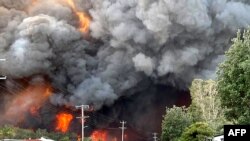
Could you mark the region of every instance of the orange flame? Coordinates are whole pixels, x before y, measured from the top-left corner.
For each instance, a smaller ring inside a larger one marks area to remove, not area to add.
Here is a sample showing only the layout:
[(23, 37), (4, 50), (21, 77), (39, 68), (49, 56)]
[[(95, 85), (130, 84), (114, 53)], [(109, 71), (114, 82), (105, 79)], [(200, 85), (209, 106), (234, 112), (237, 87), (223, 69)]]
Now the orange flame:
[(116, 137), (111, 140), (113, 141), (118, 141), (117, 137)]
[(18, 118), (15, 122), (21, 122), (24, 120), (25, 116), (26, 113), (30, 113), (31, 115), (38, 116), (38, 111), (41, 107), (48, 99), (49, 97), (52, 93), (52, 89), (50, 85), (48, 84), (38, 84), (34, 85), (29, 85), (27, 88), (16, 95), (7, 103), (7, 107), (6, 111), (4, 115), (2, 115), (4, 119), (8, 120), (15, 119), (15, 117)]
[(70, 124), (73, 118), (74, 117), (70, 114), (66, 113), (59, 113), (56, 117), (57, 121), (56, 130), (58, 131), (62, 131), (60, 132), (66, 133), (68, 131), (69, 127)]
[(30, 111), (30, 114), (34, 116), (39, 116), (39, 111), (38, 113), (39, 107), (35, 106), (32, 106), (29, 111)]
[(77, 8), (73, 0), (65, 0), (67, 4), (71, 7), (74, 13), (76, 14), (79, 19), (79, 30), (84, 33), (88, 33), (90, 24), (90, 17), (85, 13), (81, 11), (77, 10)]
[(98, 130), (94, 131), (91, 135), (91, 137), (90, 137), (92, 141), (107, 141), (107, 131), (101, 130)]
[[(86, 34), (89, 32), (89, 28), (91, 19), (89, 15), (78, 9), (77, 8), (76, 4), (75, 4), (74, 0), (56, 0), (59, 2), (63, 2), (69, 6), (78, 18), (79, 20), (79, 31)], [(27, 11), (30, 11), (34, 6), (38, 4), (41, 0), (31, 0), (31, 4), (27, 7)]]
[(77, 139), (77, 141), (81, 141), (81, 138), (78, 134)]

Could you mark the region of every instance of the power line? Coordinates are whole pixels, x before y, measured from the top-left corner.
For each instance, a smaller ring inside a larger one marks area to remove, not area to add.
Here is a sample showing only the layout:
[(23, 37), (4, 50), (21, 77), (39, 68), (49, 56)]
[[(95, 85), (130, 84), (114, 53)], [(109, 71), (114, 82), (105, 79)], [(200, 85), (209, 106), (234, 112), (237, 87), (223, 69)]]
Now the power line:
[(157, 141), (158, 140), (158, 136), (157, 138), (158, 133), (153, 133), (152, 132), (154, 141)]
[[(135, 130), (136, 130), (136, 134), (133, 134), (137, 137), (135, 138), (145, 139), (143, 140), (148, 140), (152, 138), (151, 135), (152, 135), (152, 131), (147, 130), (136, 127), (134, 126), (136, 125), (126, 122), (127, 127), (128, 129), (128, 126)], [(94, 118), (94, 119), (97, 118), (102, 121), (107, 122), (119, 122), (117, 118), (115, 118), (109, 117), (101, 113), (95, 113), (92, 115), (90, 116)], [(103, 128), (101, 129), (112, 130), (118, 130), (121, 128), (117, 128), (115, 127), (111, 128), (105, 127), (107, 128)], [(88, 124), (94, 126), (94, 128), (97, 124), (90, 120), (90, 122), (88, 122)], [(147, 137), (144, 135), (147, 134)]]
[(82, 122), (82, 141), (84, 141), (84, 128), (88, 127), (84, 125), (85, 119), (89, 117), (84, 115), (84, 111), (85, 109), (89, 109), (89, 105), (81, 105), (79, 106), (75, 106), (77, 109), (81, 108), (81, 117), (76, 117), (79, 118), (80, 118)]
[(123, 121), (119, 123), (123, 124), (122, 125), (122, 127), (118, 127), (121, 128), (122, 132), (122, 141), (124, 141), (124, 130), (127, 128), (123, 126), (126, 124), (126, 123), (127, 122)]

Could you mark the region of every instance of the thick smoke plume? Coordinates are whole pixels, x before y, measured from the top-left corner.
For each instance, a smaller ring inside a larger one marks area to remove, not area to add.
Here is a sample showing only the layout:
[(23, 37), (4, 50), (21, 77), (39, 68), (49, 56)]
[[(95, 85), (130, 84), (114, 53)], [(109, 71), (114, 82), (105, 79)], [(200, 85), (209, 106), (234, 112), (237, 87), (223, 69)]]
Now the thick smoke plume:
[(130, 96), (141, 90), (146, 89), (147, 83), (167, 85), (171, 85), (180, 89), (186, 89), (193, 78), (214, 78), (216, 66), (223, 58), (223, 54), (230, 44), (230, 40), (239, 28), (246, 28), (250, 23), (250, 3), (246, 0), (77, 0), (73, 1), (78, 11), (82, 12), (91, 17), (90, 27), (87, 33), (82, 33), (79, 29), (79, 18), (70, 5), (67, 0), (0, 0), (0, 58), (6, 58), (7, 62), (1, 62), (0, 69), (0, 74), (7, 75), (9, 80), (40, 76), (46, 76), (52, 82), (54, 93), (49, 100), (55, 105), (68, 105), (89, 104), (94, 106), (96, 110), (101, 109), (104, 105), (109, 106), (122, 96)]

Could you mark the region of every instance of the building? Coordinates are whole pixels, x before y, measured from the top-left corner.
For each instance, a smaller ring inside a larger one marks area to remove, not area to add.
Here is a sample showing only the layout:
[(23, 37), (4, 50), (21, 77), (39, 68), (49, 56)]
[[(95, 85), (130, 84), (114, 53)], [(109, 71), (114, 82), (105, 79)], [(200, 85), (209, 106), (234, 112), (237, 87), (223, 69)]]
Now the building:
[(224, 141), (224, 135), (217, 135), (219, 136), (215, 136), (212, 141)]

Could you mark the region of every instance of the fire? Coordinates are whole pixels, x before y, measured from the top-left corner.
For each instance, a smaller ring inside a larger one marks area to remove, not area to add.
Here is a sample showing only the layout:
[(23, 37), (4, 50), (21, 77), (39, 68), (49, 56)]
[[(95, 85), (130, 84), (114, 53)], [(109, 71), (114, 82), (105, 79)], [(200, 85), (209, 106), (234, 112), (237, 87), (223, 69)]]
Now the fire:
[(29, 111), (30, 111), (30, 114), (34, 116), (39, 116), (39, 112), (38, 111), (40, 107), (34, 106), (32, 106)]
[(111, 140), (113, 141), (118, 141), (117, 137), (116, 137)]
[(87, 14), (83, 12), (78, 10), (73, 0), (65, 0), (66, 3), (71, 7), (73, 11), (77, 16), (79, 19), (79, 30), (84, 33), (88, 33), (90, 24), (90, 18)]
[(73, 118), (74, 117), (70, 114), (66, 113), (59, 113), (56, 117), (57, 121), (56, 130), (58, 131), (62, 131), (60, 132), (66, 133), (68, 131), (69, 127), (70, 124)]
[[(87, 34), (89, 32), (89, 28), (91, 19), (89, 15), (78, 9), (77, 8), (76, 4), (75, 4), (74, 0), (57, 0), (58, 3), (63, 2), (67, 4), (72, 10), (78, 18), (79, 20), (79, 27), (78, 27), (80, 32)], [(27, 11), (29, 11), (36, 5), (40, 2), (42, 1), (40, 0), (31, 0), (31, 4), (27, 7)]]
[(98, 130), (94, 131), (91, 135), (91, 137), (90, 137), (92, 141), (107, 141), (107, 131), (101, 130)]
[(6, 109), (6, 113), (3, 115), (8, 121), (8, 119), (12, 119), (16, 117), (19, 118), (15, 121), (18, 122), (23, 122), (21, 121), (25, 118), (25, 114), (28, 113), (29, 113), (34, 116), (38, 116), (39, 114), (38, 110), (39, 110), (48, 99), (52, 93), (52, 89), (50, 85), (48, 84), (37, 84), (33, 85), (29, 85), (27, 88), (22, 91), (18, 93), (8, 102), (6, 107), (9, 107)]
[(81, 138), (78, 134), (77, 139), (77, 141), (81, 141)]
[(90, 23), (90, 19), (86, 14), (81, 12), (77, 12), (78, 17), (80, 21), (80, 26), (79, 30), (84, 33), (87, 33), (89, 30)]

